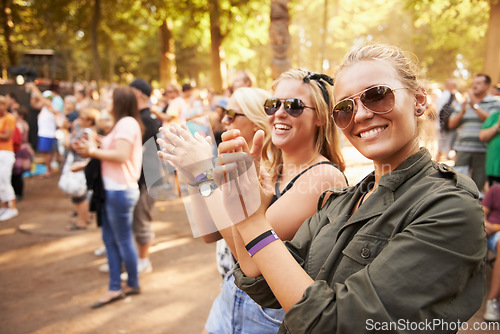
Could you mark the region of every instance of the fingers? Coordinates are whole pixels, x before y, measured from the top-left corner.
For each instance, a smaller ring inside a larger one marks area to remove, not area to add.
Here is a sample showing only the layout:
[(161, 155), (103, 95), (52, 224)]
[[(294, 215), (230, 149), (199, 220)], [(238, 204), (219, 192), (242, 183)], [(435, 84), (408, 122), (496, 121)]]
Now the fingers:
[(219, 144), (218, 149), (220, 154), (237, 152), (250, 153), (248, 147), (247, 143), (243, 137), (239, 137), (227, 141), (223, 141), (223, 142)]
[[(253, 166), (253, 160), (251, 156), (245, 153), (237, 152), (239, 153), (229, 153), (219, 156), (216, 165), (219, 166), (230, 166), (232, 168), (226, 167), (225, 179), (220, 181), (228, 182), (228, 176), (235, 177), (246, 178), (248, 183), (257, 180), (257, 175)], [(236, 171), (232, 174), (228, 174), (228, 171)], [(252, 174), (246, 173), (251, 169)], [(224, 171), (220, 168), (219, 171), (221, 173)]]
[(258, 130), (255, 134), (254, 136), (252, 150), (251, 148), (250, 154), (252, 157), (254, 161), (257, 168), (261, 167), (260, 166), (260, 161), (262, 156), (262, 152), (264, 143), (265, 134), (263, 130)]
[(184, 123), (181, 125), (175, 124), (174, 122), (173, 126), (180, 138), (181, 138), (185, 141), (189, 141), (193, 139), (193, 137), (191, 133), (188, 129), (185, 123)]
[(194, 135), (195, 140), (196, 140), (201, 143), (208, 143), (210, 146), (212, 143), (211, 138), (208, 136), (204, 137), (198, 132), (197, 131)]
[(172, 144), (167, 142), (163, 139), (158, 137), (157, 142), (162, 148), (162, 152), (170, 154), (171, 152), (172, 154), (176, 146)]
[(251, 152), (252, 156), (254, 153), (254, 152), (259, 154), (259, 156), (260, 156), (264, 142), (265, 134), (263, 130), (259, 130), (255, 133), (253, 141), (253, 146)]
[(231, 129), (233, 130), (228, 130), (222, 133), (221, 137), (223, 142), (224, 141), (225, 141), (237, 138), (238, 137), (241, 135), (240, 131), (237, 129)]

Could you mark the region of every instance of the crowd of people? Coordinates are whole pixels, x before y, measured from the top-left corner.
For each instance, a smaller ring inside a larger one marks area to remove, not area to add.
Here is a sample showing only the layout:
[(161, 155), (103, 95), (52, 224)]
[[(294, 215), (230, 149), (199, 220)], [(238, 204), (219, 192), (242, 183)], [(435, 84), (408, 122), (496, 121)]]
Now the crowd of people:
[[(333, 77), (303, 69), (286, 71), (269, 87), (258, 87), (249, 71), (236, 72), (231, 86), (222, 96), (205, 92), (187, 83), (180, 86), (174, 82), (156, 92), (147, 81), (137, 78), (125, 86), (116, 86), (102, 92), (99, 99), (85, 87), (77, 86), (72, 94), (60, 95), (56, 84), (43, 91), (34, 83), (28, 83), (30, 106), (21, 106), (13, 93), (0, 99), (0, 220), (8, 220), (20, 215), (15, 203), (23, 198), (23, 174), (31, 169), (35, 153), (42, 157), (45, 168), (41, 178), (60, 176), (59, 186), (75, 205), (75, 220), (66, 227), (71, 231), (84, 231), (92, 223), (92, 211), (102, 231), (103, 251), (109, 261), (99, 269), (109, 273), (108, 289), (91, 308), (97, 308), (141, 292), (140, 276), (154, 270), (148, 254), (155, 237), (151, 225), (154, 200), (148, 193), (143, 168), (142, 145), (159, 132), (159, 157), (174, 165), (193, 202), (194, 217), (198, 226), (215, 226), (216, 232), (203, 235), (204, 242), (216, 242), (217, 267), (222, 276), (221, 291), (213, 303), (203, 333), (250, 333), (325, 332), (364, 332), (367, 320), (390, 323), (397, 319), (419, 322), (436, 317), (448, 322), (466, 321), (480, 308), (484, 292), (484, 266), (487, 247), (495, 255), (500, 248), (500, 132), (500, 85), (494, 86), (488, 74), (475, 74), (470, 89), (460, 92), (454, 80), (447, 80), (435, 104), (436, 113), (431, 117), (437, 129), (435, 162), (427, 148), (419, 146), (429, 101), (418, 69), (409, 55), (394, 46), (368, 45), (351, 49)], [(374, 171), (355, 185), (349, 185), (343, 172), (350, 159), (341, 155), (341, 136), (373, 163)], [(242, 202), (223, 180), (234, 165), (247, 164), (251, 159), (256, 173), (244, 173), (237, 178), (238, 189), (260, 200), (245, 205), (257, 209), (242, 217), (233, 213), (229, 204)], [(493, 264), (493, 276), (484, 319), (500, 322), (500, 259)], [(28, 108), (38, 110), (36, 150), (30, 146), (26, 119)], [(207, 165), (217, 153), (222, 159)], [(60, 164), (60, 174), (54, 170), (55, 161)], [(214, 153), (212, 140), (219, 149)], [(441, 163), (450, 160), (452, 167)]]

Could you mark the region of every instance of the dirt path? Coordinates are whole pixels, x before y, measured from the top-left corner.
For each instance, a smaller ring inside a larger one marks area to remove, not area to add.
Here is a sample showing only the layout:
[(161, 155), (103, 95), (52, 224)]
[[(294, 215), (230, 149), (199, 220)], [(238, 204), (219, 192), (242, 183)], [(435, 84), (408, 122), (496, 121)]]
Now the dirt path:
[(90, 306), (107, 288), (108, 276), (96, 268), (107, 260), (94, 256), (93, 251), (102, 245), (100, 231), (97, 227), (81, 232), (69, 232), (64, 229), (70, 221), (71, 203), (57, 188), (57, 177), (42, 180), (32, 176), (26, 180), (24, 200), (18, 204), (20, 216), (0, 224), (0, 332), (4, 334), (19, 333), (200, 333), (213, 300), (218, 293), (220, 280), (215, 264), (215, 244), (208, 245), (192, 237), (183, 206), (179, 201), (157, 202), (154, 212), (154, 228), (156, 237), (151, 256), (154, 272), (141, 278), (143, 293), (96, 310), (91, 310)]

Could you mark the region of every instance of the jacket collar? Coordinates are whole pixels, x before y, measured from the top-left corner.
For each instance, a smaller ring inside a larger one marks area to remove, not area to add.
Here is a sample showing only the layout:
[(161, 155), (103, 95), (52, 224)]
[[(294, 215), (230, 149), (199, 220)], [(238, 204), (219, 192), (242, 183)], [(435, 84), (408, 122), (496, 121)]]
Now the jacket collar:
[[(394, 203), (394, 193), (399, 186), (419, 172), (431, 161), (431, 156), (429, 152), (426, 148), (422, 148), (416, 153), (408, 158), (393, 171), (385, 175), (383, 175), (379, 183), (379, 187), (374, 191), (376, 192), (365, 201), (371, 204), (362, 206), (351, 216), (350, 214), (354, 205), (355, 205), (362, 194), (372, 187), (375, 179), (373, 172), (368, 175), (354, 187), (340, 190), (337, 195), (351, 192), (353, 194), (344, 198), (342, 205), (342, 216), (346, 217), (346, 223), (345, 227), (381, 214), (391, 205)], [(335, 214), (331, 211), (326, 214), (332, 220), (338, 218), (338, 212)]]
[(387, 188), (394, 192), (397, 188), (407, 180), (422, 170), (426, 164), (428, 164), (431, 160), (431, 156), (429, 152), (426, 148), (421, 148), (418, 152), (408, 158), (402, 163), (393, 171), (382, 176), (378, 185)]

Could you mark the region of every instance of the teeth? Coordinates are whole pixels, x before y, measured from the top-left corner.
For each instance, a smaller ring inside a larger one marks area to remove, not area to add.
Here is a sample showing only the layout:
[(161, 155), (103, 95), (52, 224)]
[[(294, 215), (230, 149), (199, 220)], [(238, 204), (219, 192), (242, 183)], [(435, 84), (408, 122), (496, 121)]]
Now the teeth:
[(382, 129), (384, 128), (374, 128), (376, 129), (371, 129), (371, 130), (360, 133), (359, 136), (362, 138), (366, 138), (374, 136), (378, 133), (384, 130)]
[(275, 129), (280, 130), (287, 130), (291, 129), (291, 126), (290, 126), (283, 124), (276, 124), (274, 125)]

